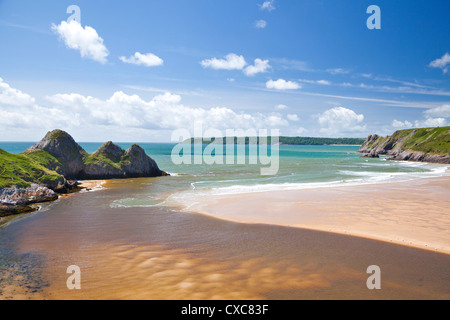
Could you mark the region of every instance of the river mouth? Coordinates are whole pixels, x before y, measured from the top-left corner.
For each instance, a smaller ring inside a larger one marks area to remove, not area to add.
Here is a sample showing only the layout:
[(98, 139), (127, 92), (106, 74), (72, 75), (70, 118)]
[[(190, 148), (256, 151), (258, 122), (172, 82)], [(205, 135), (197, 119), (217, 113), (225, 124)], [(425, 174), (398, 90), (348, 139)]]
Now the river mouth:
[[(450, 298), (447, 274), (450, 256), (366, 239), (296, 228), (256, 224), (243, 224), (224, 221), (194, 213), (181, 212), (169, 207), (110, 207), (115, 200), (129, 197), (135, 190), (151, 180), (138, 179), (106, 184), (104, 190), (73, 194), (48, 205), (46, 209), (8, 225), (0, 231), (1, 260), (0, 299), (212, 299), (434, 299)], [(367, 266), (378, 264), (383, 272), (383, 289), (377, 292), (366, 289)], [(67, 268), (72, 265), (79, 266), (81, 271), (81, 290), (69, 290), (66, 284), (68, 277)]]

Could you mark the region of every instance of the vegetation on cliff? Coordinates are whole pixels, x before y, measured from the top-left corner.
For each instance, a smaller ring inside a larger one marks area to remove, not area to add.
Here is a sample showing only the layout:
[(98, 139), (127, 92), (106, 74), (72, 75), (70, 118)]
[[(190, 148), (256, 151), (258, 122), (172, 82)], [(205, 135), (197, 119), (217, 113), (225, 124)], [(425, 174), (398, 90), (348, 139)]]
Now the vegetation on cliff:
[[(279, 143), (285, 145), (361, 145), (365, 140), (361, 138), (328, 138), (306, 137), (293, 137), (279, 136)], [(202, 138), (192, 138), (184, 141), (181, 143), (192, 143), (190, 144), (198, 143), (202, 143)], [(240, 144), (240, 139), (234, 137), (234, 144)], [(245, 144), (248, 145), (250, 141), (250, 137), (245, 137)], [(272, 137), (267, 137), (267, 143), (271, 144)], [(212, 139), (203, 139), (208, 142)], [(226, 137), (222, 140), (226, 143)]]
[(111, 142), (107, 142), (92, 154), (88, 154), (82, 147), (77, 144), (69, 134), (61, 130), (55, 130), (47, 133), (42, 140), (19, 155), (9, 153), (0, 149), (0, 216), (5, 215), (31, 211), (30, 204), (55, 200), (58, 193), (66, 193), (79, 190), (76, 180), (107, 179), (145, 177), (154, 177), (168, 175), (159, 169), (155, 161), (147, 155), (139, 145), (133, 145), (126, 151)]
[(376, 135), (370, 135), (360, 148), (360, 152), (369, 154), (375, 156), (382, 154), (391, 155), (393, 160), (409, 160), (448, 163), (450, 162), (450, 126), (445, 127), (425, 128), (401, 130), (397, 131), (391, 136), (383, 137)]
[(61, 130), (55, 130), (47, 133), (42, 140), (28, 149), (24, 154), (32, 158), (41, 165), (62, 175), (68, 179), (80, 180), (124, 178), (133, 177), (154, 177), (163, 175), (163, 173), (158, 167), (155, 161), (147, 155), (141, 147), (134, 145), (128, 150), (124, 150), (110, 141), (102, 145), (98, 150), (89, 155), (81, 146), (79, 146), (69, 134)]
[[(65, 181), (64, 177), (40, 164), (39, 162), (35, 161), (35, 157), (29, 157), (25, 155), (19, 155), (11, 154), (1, 149), (0, 150), (0, 188), (15, 186), (26, 188), (30, 187), (32, 183), (38, 183), (48, 185), (56, 185)], [(42, 157), (48, 162), (48, 158)]]

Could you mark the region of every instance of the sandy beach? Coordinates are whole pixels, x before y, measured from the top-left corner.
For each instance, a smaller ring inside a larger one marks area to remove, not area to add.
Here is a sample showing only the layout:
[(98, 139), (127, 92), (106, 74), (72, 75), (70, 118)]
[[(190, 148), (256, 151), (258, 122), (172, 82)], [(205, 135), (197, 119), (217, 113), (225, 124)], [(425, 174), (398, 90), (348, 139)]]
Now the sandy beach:
[[(376, 240), (302, 228), (309, 221), (317, 221), (316, 228), (328, 221), (330, 226), (347, 216), (346, 221), (361, 221), (353, 227), (349, 223), (345, 226), (349, 232), (357, 230), (356, 226), (370, 226), (376, 219), (375, 214), (380, 208), (369, 214), (370, 219), (351, 217), (347, 211), (358, 207), (358, 201), (367, 196), (367, 192), (351, 188), (353, 195), (348, 193), (349, 189), (310, 191), (303, 193), (299, 191), (280, 194), (254, 194), (205, 200), (204, 205), (211, 211), (219, 205), (222, 213), (220, 218), (162, 207), (110, 207), (117, 198), (128, 197), (154, 181), (150, 179), (112, 180), (101, 191), (75, 193), (54, 202), (41, 212), (34, 213), (9, 225), (0, 232), (0, 250), (5, 265), (0, 265), (0, 299), (195, 299), (449, 299), (448, 268), (450, 264), (450, 255)], [(312, 219), (314, 211), (310, 209), (310, 215), (300, 220), (295, 214), (280, 220), (280, 215), (307, 202), (317, 210), (323, 210), (328, 202), (328, 210), (323, 211), (320, 219)], [(366, 288), (367, 268), (372, 264), (382, 268), (382, 290), (372, 291)], [(82, 274), (82, 289), (73, 291), (66, 288), (67, 268), (70, 264), (80, 266)], [(424, 189), (434, 188), (443, 194), (448, 190), (448, 180), (421, 181)], [(224, 221), (224, 214), (229, 221), (245, 212), (247, 223)], [(396, 193), (395, 200), (407, 201), (406, 194)], [(430, 223), (422, 229), (424, 236), (428, 227), (437, 228), (438, 222)], [(354, 198), (354, 204), (347, 209), (344, 204)], [(380, 194), (378, 200), (389, 203), (389, 199)], [(393, 226), (392, 222), (384, 222), (380, 220), (383, 231), (385, 224)], [(441, 197), (437, 205), (445, 204), (445, 197)], [(444, 231), (436, 234), (438, 240), (445, 235)], [(332, 201), (339, 197), (341, 208)], [(325, 220), (337, 212), (338, 218)], [(376, 185), (369, 188), (382, 190), (382, 186)], [(441, 214), (445, 214), (445, 208), (440, 206)], [(276, 214), (269, 208), (278, 207)], [(398, 231), (407, 232), (406, 226)], [(440, 218), (445, 225), (445, 216)]]
[(253, 224), (267, 224), (302, 228), (336, 233), (373, 239), (450, 254), (450, 239), (449, 235), (450, 225), (450, 176), (430, 179), (419, 179), (406, 182), (388, 183), (330, 188), (252, 193), (233, 195), (220, 195), (204, 197), (202, 201), (189, 206), (188, 210), (231, 221)]

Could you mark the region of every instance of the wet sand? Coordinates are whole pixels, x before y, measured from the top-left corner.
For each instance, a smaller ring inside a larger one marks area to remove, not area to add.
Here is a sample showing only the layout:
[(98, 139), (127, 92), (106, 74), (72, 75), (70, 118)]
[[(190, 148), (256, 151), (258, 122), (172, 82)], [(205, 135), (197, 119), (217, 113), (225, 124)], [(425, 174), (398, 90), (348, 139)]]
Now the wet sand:
[(405, 182), (303, 190), (253, 193), (234, 195), (223, 195), (207, 197), (200, 203), (194, 204), (187, 209), (222, 219), (243, 223), (258, 223), (297, 227), (363, 237), (395, 243), (450, 254), (450, 176), (441, 178), (417, 180)]
[[(141, 189), (146, 181), (158, 182), (153, 180), (108, 181), (104, 190), (74, 194), (50, 204), (44, 211), (35, 213), (0, 230), (0, 299), (289, 299), (450, 299), (450, 255), (368, 239), (298, 228), (261, 224), (244, 224), (162, 207), (136, 208), (124, 208), (110, 207), (115, 199), (127, 197)], [(367, 290), (367, 268), (370, 264), (381, 267), (381, 290)], [(81, 290), (67, 290), (67, 268), (72, 264), (81, 268)]]

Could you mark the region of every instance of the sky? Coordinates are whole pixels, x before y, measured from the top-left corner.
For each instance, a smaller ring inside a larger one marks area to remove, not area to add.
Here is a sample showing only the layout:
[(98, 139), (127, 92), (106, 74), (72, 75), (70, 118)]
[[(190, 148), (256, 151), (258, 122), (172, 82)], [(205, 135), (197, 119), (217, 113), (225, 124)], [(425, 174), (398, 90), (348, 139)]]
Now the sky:
[[(200, 0), (130, 1), (0, 0), (0, 141), (38, 141), (48, 131), (59, 128), (67, 131), (79, 142), (112, 140), (116, 142), (171, 142), (176, 131), (226, 134), (226, 130), (279, 130), (281, 135), (323, 137), (365, 137), (370, 134), (391, 135), (395, 130), (418, 127), (450, 125), (450, 1), (362, 0)], [(367, 10), (373, 4), (378, 10)]]

